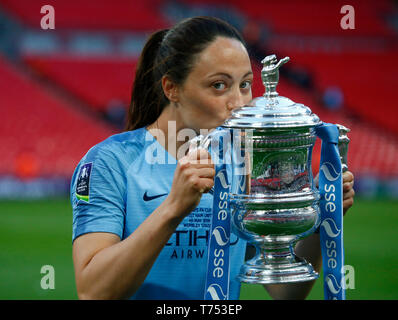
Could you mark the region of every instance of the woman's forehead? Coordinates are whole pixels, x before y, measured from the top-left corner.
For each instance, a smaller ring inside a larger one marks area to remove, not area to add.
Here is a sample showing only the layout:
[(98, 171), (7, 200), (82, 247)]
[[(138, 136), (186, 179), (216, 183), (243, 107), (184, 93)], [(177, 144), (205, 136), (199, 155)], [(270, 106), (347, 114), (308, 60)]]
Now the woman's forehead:
[(235, 39), (223, 37), (218, 37), (199, 54), (191, 71), (204, 76), (209, 73), (229, 73), (238, 74), (242, 73), (242, 76), (251, 70), (250, 60), (246, 49), (240, 41)]

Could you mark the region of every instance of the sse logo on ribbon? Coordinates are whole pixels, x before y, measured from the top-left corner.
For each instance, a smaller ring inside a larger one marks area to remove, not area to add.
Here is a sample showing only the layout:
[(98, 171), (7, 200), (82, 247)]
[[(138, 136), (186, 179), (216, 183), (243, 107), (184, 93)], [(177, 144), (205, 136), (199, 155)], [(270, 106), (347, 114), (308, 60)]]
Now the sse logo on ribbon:
[(326, 284), (328, 289), (332, 294), (336, 296), (339, 295), (341, 288), (336, 278), (333, 274), (327, 274), (325, 277), (325, 284)]
[(225, 295), (220, 285), (216, 284), (212, 284), (208, 287), (207, 292), (207, 294), (209, 294), (211, 298), (211, 300), (228, 300), (227, 295), (226, 293)]
[(214, 237), (216, 241), (219, 246), (224, 246), (229, 243), (229, 237), (226, 232), (224, 228), (220, 226), (218, 226), (213, 230), (212, 235)]
[(204, 300), (228, 300), (229, 296), (229, 260), (230, 238), (230, 215), (228, 211), (228, 205), (229, 185), (226, 172), (226, 166), (222, 164), (218, 166), (218, 173), (216, 174), (214, 188), (213, 212), (211, 230), (211, 236), (209, 241), (208, 264), (205, 292)]
[(337, 180), (340, 176), (340, 172), (337, 172), (335, 168), (330, 162), (326, 162), (325, 164), (324, 162), (320, 168), (320, 171), (324, 174), (326, 179), (331, 182)]
[(320, 226), (324, 228), (324, 230), (326, 233), (330, 238), (334, 238), (337, 237), (340, 233), (342, 231), (338, 229), (334, 221), (330, 218), (326, 218), (321, 224)]

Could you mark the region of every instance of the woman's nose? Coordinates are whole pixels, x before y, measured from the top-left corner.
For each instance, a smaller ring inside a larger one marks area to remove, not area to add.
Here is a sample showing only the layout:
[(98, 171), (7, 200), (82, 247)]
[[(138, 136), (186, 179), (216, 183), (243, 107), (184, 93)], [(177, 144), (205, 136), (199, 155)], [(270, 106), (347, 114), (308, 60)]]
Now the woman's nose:
[(235, 91), (234, 93), (227, 105), (228, 110), (232, 111), (234, 109), (241, 107), (245, 104), (244, 97), (239, 89), (236, 93)]

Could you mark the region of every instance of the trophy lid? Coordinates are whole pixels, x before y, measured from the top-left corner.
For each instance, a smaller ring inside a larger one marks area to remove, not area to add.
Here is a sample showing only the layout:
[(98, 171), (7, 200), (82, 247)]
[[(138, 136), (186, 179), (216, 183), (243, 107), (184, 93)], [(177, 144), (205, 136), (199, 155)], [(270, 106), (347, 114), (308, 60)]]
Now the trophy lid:
[(286, 57), (277, 62), (276, 55), (271, 55), (266, 57), (262, 60), (263, 68), (261, 72), (261, 77), (266, 90), (263, 96), (253, 99), (249, 104), (234, 110), (230, 118), (226, 120), (222, 126), (228, 128), (245, 128), (282, 129), (302, 127), (313, 127), (321, 123), (319, 117), (315, 114), (306, 106), (302, 104), (294, 102), (287, 97), (279, 96), (276, 89), (279, 79), (279, 68), (291, 58)]

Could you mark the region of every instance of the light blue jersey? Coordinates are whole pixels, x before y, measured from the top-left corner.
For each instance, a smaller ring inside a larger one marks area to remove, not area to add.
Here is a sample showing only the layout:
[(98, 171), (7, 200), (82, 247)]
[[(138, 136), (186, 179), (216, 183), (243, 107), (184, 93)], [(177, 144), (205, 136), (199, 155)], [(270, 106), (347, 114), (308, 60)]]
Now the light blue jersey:
[[(93, 232), (107, 232), (117, 234), (123, 241), (165, 200), (170, 191), (177, 163), (145, 128), (135, 130), (114, 135), (90, 149), (77, 166), (71, 182), (71, 199), (73, 210), (73, 240), (83, 234)], [(208, 193), (203, 195), (198, 207), (183, 220), (160, 253), (145, 280), (132, 299), (203, 299), (205, 286), (208, 254), (207, 252), (213, 200), (213, 196)], [(230, 254), (230, 299), (239, 299), (240, 285), (236, 278), (245, 256), (246, 243), (232, 234)], [(162, 160), (161, 152), (166, 158), (163, 164), (152, 163), (154, 158)]]

